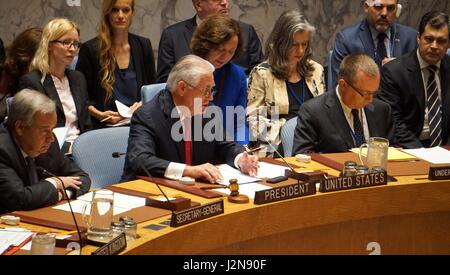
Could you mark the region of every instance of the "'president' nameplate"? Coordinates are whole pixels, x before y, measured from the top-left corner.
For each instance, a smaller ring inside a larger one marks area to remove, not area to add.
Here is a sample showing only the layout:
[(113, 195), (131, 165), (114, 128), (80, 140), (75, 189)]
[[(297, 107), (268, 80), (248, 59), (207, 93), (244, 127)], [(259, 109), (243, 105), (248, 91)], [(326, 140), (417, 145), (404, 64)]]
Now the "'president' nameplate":
[(360, 188), (375, 186), (383, 185), (387, 184), (387, 172), (381, 172), (377, 173), (364, 174), (348, 177), (340, 177), (325, 179), (321, 180), (320, 185), (319, 191), (323, 193), (344, 190)]
[(224, 213), (224, 207), (223, 200), (215, 202), (188, 209), (182, 211), (174, 212), (172, 214), (170, 226), (172, 227), (176, 227), (184, 225), (211, 217)]
[(315, 184), (309, 183), (298, 183), (274, 188), (255, 192), (255, 196), (254, 203), (258, 205), (273, 202), (294, 198), (315, 194), (316, 190)]
[(116, 255), (123, 251), (126, 247), (127, 246), (126, 237), (125, 233), (121, 233), (121, 234), (110, 241), (109, 242), (92, 253), (92, 255)]
[(444, 167), (430, 167), (428, 179), (433, 180), (446, 180), (450, 179), (450, 166), (446, 166)]

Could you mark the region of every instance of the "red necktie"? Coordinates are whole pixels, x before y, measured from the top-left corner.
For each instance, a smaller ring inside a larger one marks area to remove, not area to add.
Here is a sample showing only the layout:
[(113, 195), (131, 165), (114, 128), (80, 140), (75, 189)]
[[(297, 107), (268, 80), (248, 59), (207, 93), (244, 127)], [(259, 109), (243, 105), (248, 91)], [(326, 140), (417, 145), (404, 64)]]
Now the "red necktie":
[(192, 149), (191, 130), (191, 122), (190, 118), (186, 118), (185, 120), (184, 118), (184, 139), (185, 145), (184, 143), (185, 151), (185, 164), (190, 165), (192, 165)]

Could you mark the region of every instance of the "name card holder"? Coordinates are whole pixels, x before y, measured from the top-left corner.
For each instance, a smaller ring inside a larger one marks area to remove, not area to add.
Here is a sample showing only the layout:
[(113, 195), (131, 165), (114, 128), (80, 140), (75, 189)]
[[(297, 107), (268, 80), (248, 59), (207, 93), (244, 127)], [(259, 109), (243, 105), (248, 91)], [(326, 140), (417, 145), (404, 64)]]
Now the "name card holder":
[(109, 242), (92, 253), (92, 255), (116, 255), (125, 250), (126, 246), (127, 246), (126, 237), (125, 233), (121, 233), (121, 234), (110, 241)]
[(180, 211), (174, 211), (172, 214), (170, 226), (173, 227), (177, 227), (201, 220), (218, 215), (224, 213), (224, 204), (222, 199), (218, 201)]
[(428, 179), (431, 180), (449, 180), (450, 178), (450, 166), (447, 166), (443, 167), (430, 167), (429, 172)]
[(316, 194), (316, 188), (314, 183), (304, 182), (302, 183), (297, 183), (289, 185), (259, 191), (255, 192), (254, 204), (258, 205), (295, 198), (310, 195)]
[(386, 185), (388, 177), (386, 172), (381, 172), (377, 173), (363, 174), (349, 177), (338, 177), (326, 179), (321, 180), (320, 185), (319, 191), (323, 193), (330, 192), (345, 190), (360, 188), (369, 187), (373, 186)]

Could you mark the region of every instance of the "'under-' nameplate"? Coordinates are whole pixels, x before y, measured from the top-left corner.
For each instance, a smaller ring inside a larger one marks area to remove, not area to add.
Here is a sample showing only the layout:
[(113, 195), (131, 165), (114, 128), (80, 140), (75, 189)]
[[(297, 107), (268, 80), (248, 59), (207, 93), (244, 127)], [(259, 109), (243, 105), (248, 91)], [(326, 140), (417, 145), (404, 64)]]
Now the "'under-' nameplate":
[(126, 246), (127, 246), (126, 237), (125, 233), (121, 233), (121, 234), (114, 238), (106, 244), (95, 251), (91, 253), (93, 254), (91, 255), (116, 255), (125, 250)]
[(180, 211), (173, 211), (170, 226), (172, 227), (176, 227), (184, 225), (211, 217), (224, 213), (224, 205), (223, 200), (195, 207)]
[(254, 203), (258, 205), (273, 202), (294, 198), (315, 194), (316, 190), (315, 184), (307, 182), (302, 183), (297, 183), (293, 184), (260, 191), (255, 192), (255, 196)]
[(319, 191), (323, 193), (328, 192), (338, 191), (352, 189), (383, 185), (387, 185), (387, 173), (385, 172), (376, 173), (364, 174), (348, 177), (338, 177), (325, 179), (321, 179)]
[(446, 180), (450, 179), (450, 166), (446, 166), (444, 167), (431, 167), (430, 166), (428, 179), (431, 180)]

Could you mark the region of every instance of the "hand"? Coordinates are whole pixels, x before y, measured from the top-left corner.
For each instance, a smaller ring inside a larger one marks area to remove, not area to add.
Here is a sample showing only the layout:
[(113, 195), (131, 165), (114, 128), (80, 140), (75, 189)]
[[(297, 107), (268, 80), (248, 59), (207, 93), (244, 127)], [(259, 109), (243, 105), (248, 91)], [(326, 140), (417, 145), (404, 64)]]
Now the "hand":
[[(106, 112), (102, 112), (101, 118), (104, 118), (100, 121), (111, 124), (115, 124), (119, 122), (124, 119), (118, 112), (108, 111), (104, 111)], [(104, 120), (105, 119), (107, 120)]]
[(59, 177), (54, 180), (57, 182), (57, 189), (60, 190), (64, 190), (62, 185), (64, 184), (64, 187), (68, 188), (72, 188), (76, 190), (78, 190), (81, 188), (78, 186), (82, 185), (82, 183), (79, 179), (81, 178), (77, 177)]
[(190, 177), (195, 179), (199, 178), (203, 178), (212, 183), (217, 183), (224, 179), (223, 178), (218, 168), (210, 163), (194, 166), (186, 166), (183, 172), (183, 176)]
[(387, 57), (383, 59), (382, 62), (382, 66), (383, 66), (391, 61), (397, 59), (395, 57), (389, 58), (388, 59)]
[(252, 155), (246, 152), (244, 152), (242, 157), (238, 160), (238, 162), (241, 172), (242, 172), (251, 176), (256, 176), (259, 166), (258, 162), (258, 158), (256, 155)]
[(131, 109), (129, 109), (129, 113), (132, 114), (140, 107), (142, 106), (142, 101), (138, 102), (135, 102), (132, 106), (128, 107)]

